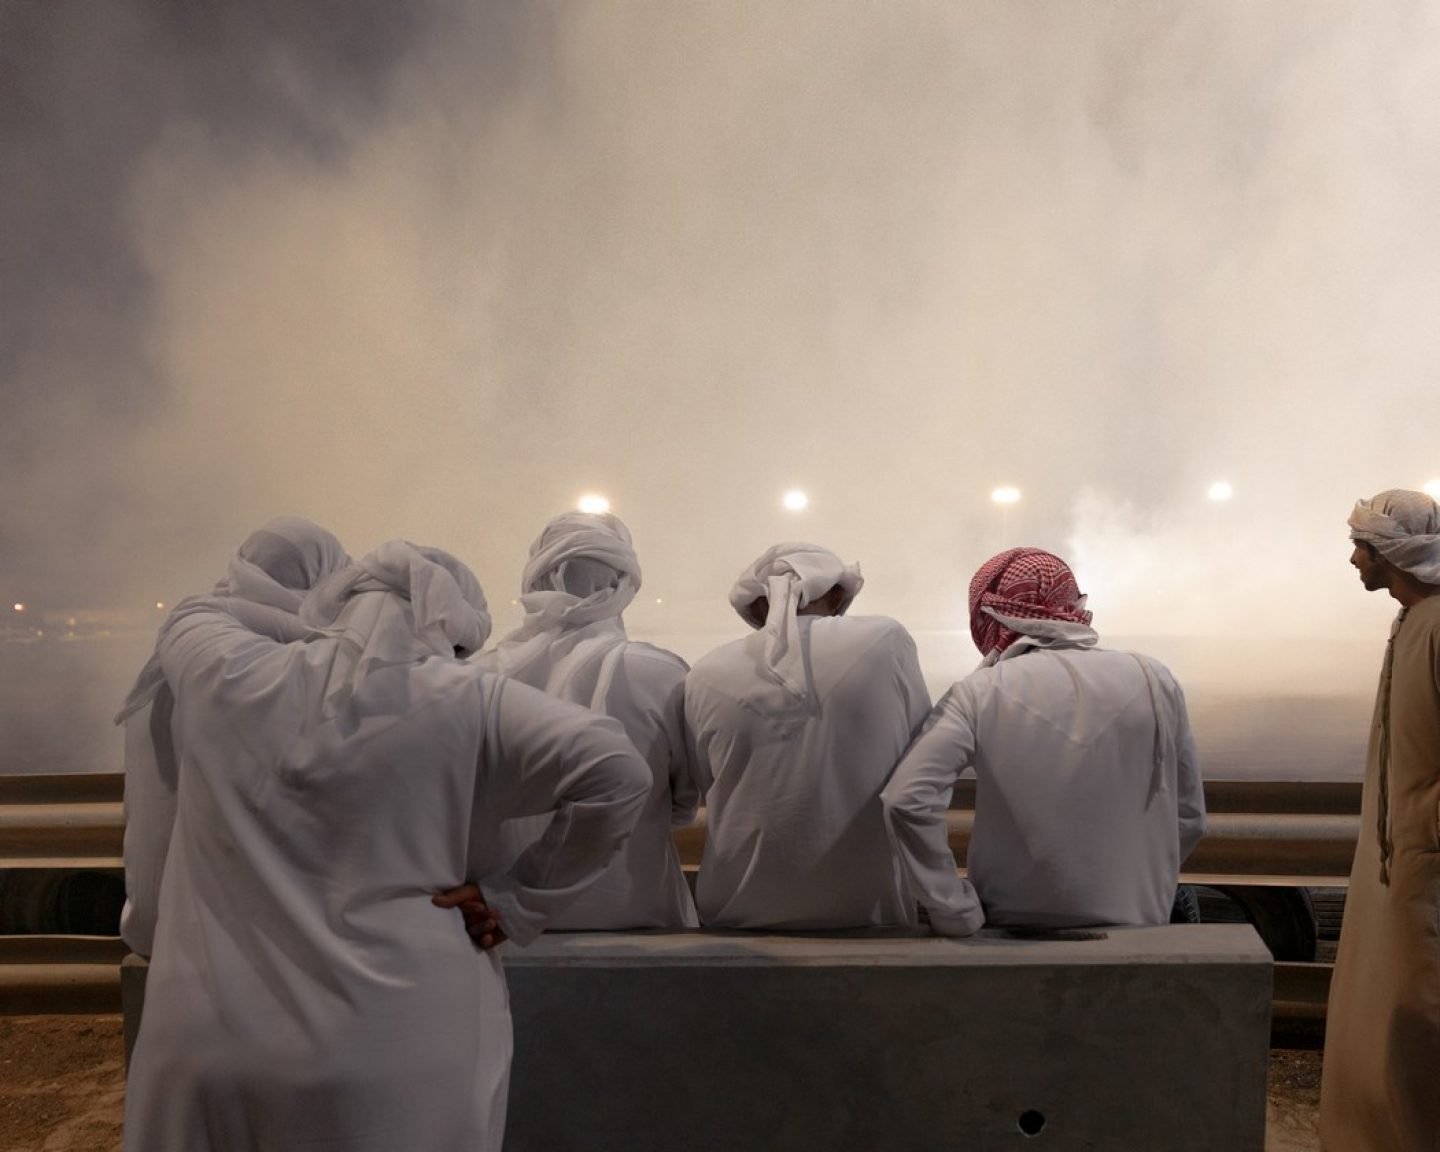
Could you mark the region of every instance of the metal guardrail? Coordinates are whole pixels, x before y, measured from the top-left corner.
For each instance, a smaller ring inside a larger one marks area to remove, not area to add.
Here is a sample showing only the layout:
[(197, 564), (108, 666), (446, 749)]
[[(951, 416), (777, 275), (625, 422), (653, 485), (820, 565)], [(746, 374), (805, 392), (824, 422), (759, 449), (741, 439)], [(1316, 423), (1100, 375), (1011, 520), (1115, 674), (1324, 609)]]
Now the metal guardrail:
[[(121, 1010), (120, 964), (128, 949), (115, 937), (37, 936), (0, 936), (0, 1016), (117, 1013)], [(1271, 1018), (1277, 1021), (1318, 1023), (1324, 1021), (1332, 969), (1331, 964), (1275, 963)]]
[[(1250, 781), (1206, 781), (1205, 788), (1207, 808), (1207, 833), (1184, 866), (1181, 878), (1186, 883), (1210, 885), (1253, 885), (1295, 887), (1346, 887), (1359, 830), (1360, 783), (1281, 783)], [(974, 823), (975, 781), (966, 780), (957, 785), (947, 819), (951, 849), (957, 860), (964, 860)], [(703, 852), (705, 824), (703, 809), (694, 826), (675, 832), (682, 865), (698, 866)]]
[[(1191, 883), (1302, 886), (1345, 886), (1359, 830), (1359, 783), (1290, 783), (1207, 781), (1208, 833), (1187, 862), (1182, 878)], [(0, 776), (0, 868), (121, 868), (123, 843), (122, 774)], [(963, 860), (973, 826), (974, 783), (966, 780), (957, 787), (948, 819), (952, 849)], [(695, 824), (675, 834), (682, 863), (695, 867), (703, 851), (705, 823), (703, 810)]]
[(128, 950), (117, 937), (43, 936), (0, 936), (0, 1016), (116, 1013), (120, 1011), (120, 963)]
[(0, 868), (123, 869), (123, 773), (103, 774), (57, 774), (0, 776)]
[[(1360, 784), (1352, 783), (1219, 782), (1206, 782), (1208, 832), (1187, 863), (1181, 879), (1194, 884), (1305, 887), (1344, 887), (1359, 831)], [(123, 867), (123, 774), (0, 776), (0, 869), (75, 869), (115, 872)], [(0, 936), (0, 1016), (32, 1012), (111, 1012), (119, 1010), (118, 962), (125, 952), (120, 940), (110, 937), (44, 936)], [(1276, 963), (1274, 1009), (1276, 1019), (1323, 1020), (1331, 968), (1330, 964)], [(963, 860), (973, 826), (974, 781), (963, 781), (956, 789), (948, 819), (952, 851)], [(682, 864), (697, 867), (704, 849), (704, 812), (694, 825), (675, 833)]]

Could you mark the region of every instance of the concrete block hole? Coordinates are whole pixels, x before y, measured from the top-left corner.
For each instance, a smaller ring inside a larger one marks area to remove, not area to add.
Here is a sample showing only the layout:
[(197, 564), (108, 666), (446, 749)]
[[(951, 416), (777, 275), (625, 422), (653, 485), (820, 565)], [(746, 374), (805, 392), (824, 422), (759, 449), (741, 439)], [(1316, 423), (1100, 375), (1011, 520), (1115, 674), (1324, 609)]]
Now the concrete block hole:
[(1025, 1137), (1034, 1137), (1039, 1135), (1043, 1130), (1046, 1124), (1046, 1118), (1041, 1112), (1032, 1109), (1022, 1112), (1018, 1118), (1018, 1128)]

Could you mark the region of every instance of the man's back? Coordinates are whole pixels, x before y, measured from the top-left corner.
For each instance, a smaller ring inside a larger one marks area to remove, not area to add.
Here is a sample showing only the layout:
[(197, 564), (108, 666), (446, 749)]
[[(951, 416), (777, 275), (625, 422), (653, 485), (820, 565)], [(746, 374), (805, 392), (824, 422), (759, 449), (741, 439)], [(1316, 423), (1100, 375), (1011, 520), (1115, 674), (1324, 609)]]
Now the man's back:
[(937, 707), (936, 718), (910, 755), (967, 758), (977, 777), (975, 824), (968, 855), (968, 872), (984, 906), (986, 923), (1039, 926), (1167, 923), (1181, 863), (1203, 832), (1203, 793), (1182, 693), (1167, 668), (1146, 656), (1091, 647), (1024, 647), (957, 683)]
[(707, 790), (708, 829), (696, 894), (702, 921), (715, 926), (821, 928), (906, 923), (912, 918), (901, 895), (878, 795), (929, 705), (912, 640), (899, 623), (883, 617), (800, 617), (799, 634), (813, 691), (802, 700), (766, 673), (763, 631), (724, 646), (699, 661), (686, 681), (686, 721), (696, 748), (696, 771)]
[[(683, 727), (683, 692), (687, 666), (677, 655), (648, 644), (628, 640), (618, 619), (607, 619), (561, 633), (546, 653), (534, 654), (522, 665), (510, 665), (505, 644), (477, 662), (553, 696), (618, 720), (652, 772), (651, 791), (635, 831), (602, 877), (582, 898), (554, 918), (552, 931), (696, 926), (698, 921), (671, 834), (672, 823), (689, 823), (698, 804)], [(507, 822), (501, 833), (501, 855), (511, 860), (542, 835), (549, 817), (535, 817)]]

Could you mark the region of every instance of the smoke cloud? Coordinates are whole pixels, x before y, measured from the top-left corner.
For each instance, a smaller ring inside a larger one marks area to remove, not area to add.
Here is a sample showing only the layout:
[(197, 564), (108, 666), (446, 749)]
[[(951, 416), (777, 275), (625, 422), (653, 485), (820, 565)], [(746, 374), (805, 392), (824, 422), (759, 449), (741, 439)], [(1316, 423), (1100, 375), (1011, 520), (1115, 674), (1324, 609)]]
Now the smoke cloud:
[[(0, 592), (56, 607), (145, 605), (210, 584), (232, 546), (268, 515), (302, 513), (333, 527), (356, 553), (393, 534), (443, 545), (466, 557), (502, 606), (515, 590), (526, 545), (547, 517), (600, 490), (634, 530), (648, 577), (641, 616), (657, 628), (730, 626), (724, 591), (742, 566), (777, 538), (814, 538), (863, 563), (869, 581), (862, 605), (922, 628), (964, 628), (964, 583), (990, 551), (1029, 542), (1073, 556), (1105, 633), (1379, 637), (1393, 604), (1363, 594), (1348, 565), (1344, 519), (1355, 497), (1440, 476), (1435, 441), (1440, 298), (1440, 20), (1431, 4), (1302, 2), (868, 3), (251, 4), (247, 6), (9, 2), (0, 9), (0, 194), (9, 251), (0, 266)], [(780, 493), (798, 485), (812, 498), (800, 517), (780, 508)], [(1002, 482), (1024, 493), (1008, 512), (988, 500)], [(1220, 478), (1236, 490), (1223, 506), (1204, 497)]]

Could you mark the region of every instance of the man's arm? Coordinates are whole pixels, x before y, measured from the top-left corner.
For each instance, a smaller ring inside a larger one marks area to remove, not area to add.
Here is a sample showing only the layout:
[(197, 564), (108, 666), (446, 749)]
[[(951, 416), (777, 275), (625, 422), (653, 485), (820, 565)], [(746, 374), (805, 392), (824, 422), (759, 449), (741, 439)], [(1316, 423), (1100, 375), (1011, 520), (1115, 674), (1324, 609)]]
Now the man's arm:
[(1183, 694), (1177, 684), (1175, 691), (1177, 714), (1176, 746), (1177, 752), (1177, 808), (1179, 832), (1179, 858), (1182, 866), (1204, 834), (1206, 825), (1206, 811), (1202, 777), (1195, 743)]
[(651, 785), (651, 772), (617, 722), (555, 699), (518, 682), (487, 675), (488, 723), (476, 796), (477, 807), (499, 806), (478, 825), (485, 828), (497, 817), (553, 812), (553, 818), (540, 839), (523, 852), (508, 870), (478, 879), (483, 902), (503, 933), (523, 945), (533, 939), (552, 916), (581, 896), (599, 877), (633, 829)]
[(949, 846), (946, 816), (957, 777), (974, 761), (974, 731), (957, 697), (961, 685), (957, 685), (937, 704), (920, 735), (903, 758), (881, 796), (892, 841), (910, 895), (927, 909), (933, 929), (941, 935), (968, 936), (984, 925), (984, 913), (974, 887), (959, 875)]
[(900, 690), (908, 720), (908, 730), (912, 739), (920, 731), (931, 711), (931, 702), (918, 659), (918, 653), (912, 637), (902, 629), (896, 649), (897, 672)]
[(695, 676), (693, 670), (685, 680), (683, 691), (682, 713), (684, 737), (691, 776), (702, 804), (713, 783), (714, 779), (706, 744), (697, 738), (700, 728), (698, 721), (698, 694), (695, 688)]
[(152, 953), (158, 910), (160, 886), (177, 808), (177, 769), (170, 727), (175, 699), (167, 683), (161, 685), (150, 704), (128, 717), (125, 723), (124, 771), (124, 828), (123, 847), (126, 897), (120, 920), (121, 935), (132, 951), (148, 957)]
[(694, 747), (686, 727), (684, 700), (684, 674), (673, 682), (664, 704), (664, 727), (670, 753), (669, 773), (671, 796), (671, 827), (685, 827), (693, 822), (702, 799), (694, 762)]
[[(631, 644), (625, 648), (623, 679), (626, 690), (623, 698), (626, 706), (637, 710), (644, 719), (646, 733), (658, 742), (640, 748), (657, 772), (665, 772), (671, 801), (671, 827), (684, 827), (693, 821), (700, 802), (700, 792), (693, 773), (691, 749), (685, 727), (684, 686), (689, 669), (685, 661), (673, 653), (649, 645)], [(606, 713), (621, 718), (623, 713), (606, 708)]]

